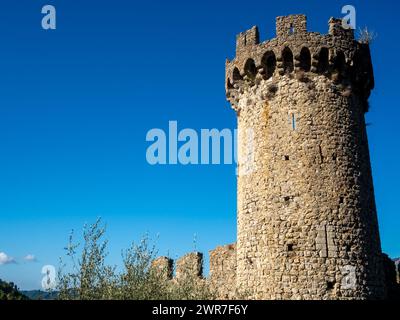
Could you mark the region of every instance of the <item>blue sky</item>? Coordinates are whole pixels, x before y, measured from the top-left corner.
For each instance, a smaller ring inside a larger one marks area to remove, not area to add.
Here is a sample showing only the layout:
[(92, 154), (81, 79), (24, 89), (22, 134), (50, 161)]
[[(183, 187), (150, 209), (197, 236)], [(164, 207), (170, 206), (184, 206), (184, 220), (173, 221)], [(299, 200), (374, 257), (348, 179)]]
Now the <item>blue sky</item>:
[[(0, 18), (0, 251), (17, 262), (0, 265), (0, 278), (17, 283), (23, 289), (40, 288), (42, 266), (48, 263), (57, 266), (71, 228), (79, 232), (85, 222), (94, 222), (99, 215), (107, 223), (111, 264), (120, 262), (120, 251), (147, 232), (154, 237), (159, 234), (158, 246), (161, 254), (176, 257), (194, 249), (206, 252), (218, 245), (234, 242), (236, 237), (236, 181), (234, 165), (206, 166), (149, 166), (144, 155), (149, 144), (145, 139), (147, 131), (153, 128), (167, 128), (169, 120), (177, 120), (179, 128), (235, 128), (236, 118), (225, 98), (224, 85), (224, 60), (234, 56), (236, 34), (255, 25), (259, 25), (262, 41), (275, 36), (275, 16), (297, 13), (308, 15), (308, 30), (326, 33), (330, 16), (340, 17), (342, 5), (351, 4), (357, 8), (357, 26), (368, 26), (379, 34), (372, 46), (372, 53), (375, 69), (376, 87), (371, 97), (371, 110), (367, 116), (370, 147), (383, 250), (393, 256), (400, 256), (398, 237), (400, 227), (398, 194), (400, 145), (398, 126), (400, 111), (398, 107), (399, 37), (396, 25), (400, 5), (394, 1), (253, 1), (156, 1), (136, 2), (129, 0), (99, 1), (38, 1), (8, 0), (1, 3)], [(44, 31), (41, 27), (41, 7), (50, 3), (57, 8), (57, 31)], [(35, 255), (37, 262), (23, 260), (29, 254)]]

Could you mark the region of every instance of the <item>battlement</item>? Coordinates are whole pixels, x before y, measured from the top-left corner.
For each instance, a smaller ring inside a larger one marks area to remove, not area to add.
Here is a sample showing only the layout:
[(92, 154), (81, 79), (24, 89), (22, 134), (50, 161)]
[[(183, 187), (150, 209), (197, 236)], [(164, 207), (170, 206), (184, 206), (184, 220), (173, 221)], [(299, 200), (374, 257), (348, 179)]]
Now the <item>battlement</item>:
[(257, 26), (253, 26), (252, 28), (244, 32), (238, 34), (236, 38), (236, 48), (237, 52), (243, 49), (244, 48), (259, 44), (259, 33), (258, 28)]
[(235, 292), (236, 282), (236, 243), (224, 246), (220, 246), (213, 250), (209, 250), (210, 263), (209, 276), (205, 279), (203, 272), (203, 254), (199, 252), (195, 252), (189, 253), (176, 260), (176, 264), (174, 267), (174, 260), (164, 256), (156, 258), (152, 263), (152, 267), (158, 273), (162, 275), (165, 280), (178, 281), (178, 282), (186, 277), (209, 281), (210, 285), (216, 290), (220, 298), (232, 298)]
[(307, 33), (307, 19), (305, 15), (290, 15), (288, 16), (281, 16), (276, 18), (276, 34), (278, 38), (285, 38), (297, 34), (303, 34)]
[(342, 19), (332, 18), (331, 17), (329, 21), (329, 35), (336, 37), (354, 39), (354, 30), (352, 29), (347, 29), (343, 28), (343, 23)]
[(235, 109), (238, 89), (251, 86), (263, 80), (273, 79), (293, 73), (306, 72), (309, 76), (318, 75), (323, 75), (338, 83), (343, 83), (347, 86), (351, 86), (353, 92), (357, 93), (362, 99), (367, 100), (374, 85), (374, 79), (371, 58), (368, 44), (361, 43), (355, 40), (353, 30), (343, 28), (341, 19), (330, 18), (328, 34), (323, 35), (319, 33), (307, 31), (307, 19), (305, 15), (290, 15), (276, 18), (276, 38), (260, 43), (258, 27), (254, 26), (249, 30), (241, 33), (237, 36), (236, 47), (236, 56), (232, 61), (226, 60), (226, 89), (227, 97)]

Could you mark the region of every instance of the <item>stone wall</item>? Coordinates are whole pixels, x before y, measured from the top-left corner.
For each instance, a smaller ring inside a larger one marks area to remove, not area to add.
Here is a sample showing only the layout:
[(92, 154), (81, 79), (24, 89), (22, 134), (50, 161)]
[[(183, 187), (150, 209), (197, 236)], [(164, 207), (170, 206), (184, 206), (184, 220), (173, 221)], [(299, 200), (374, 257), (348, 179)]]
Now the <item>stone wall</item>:
[(237, 114), (239, 135), (238, 220), (237, 261), (237, 287), (245, 290), (249, 298), (264, 299), (380, 299), (385, 297), (384, 275), (364, 114), (368, 109), (367, 99), (374, 84), (368, 45), (355, 42), (352, 30), (343, 30), (340, 19), (329, 20), (329, 33), (325, 35), (307, 31), (305, 15), (277, 17), (277, 37), (259, 44), (257, 27), (238, 36), (247, 38), (237, 46), (235, 59), (226, 62), (226, 87), (227, 97)]
[(384, 254), (383, 255), (383, 261), (385, 277), (385, 280), (387, 288), (387, 298), (390, 300), (400, 300), (400, 285), (397, 280), (397, 267), (396, 262), (391, 259), (388, 255)]
[[(210, 275), (207, 280), (222, 299), (242, 298), (259, 299), (384, 299), (395, 276), (394, 267), (381, 251), (373, 184), (364, 114), (368, 111), (368, 98), (374, 86), (373, 69), (368, 45), (355, 41), (353, 31), (343, 29), (339, 19), (329, 19), (329, 32), (325, 35), (307, 31), (307, 22), (304, 14), (276, 18), (277, 37), (260, 43), (258, 28), (254, 27), (236, 37), (236, 56), (232, 61), (226, 60), (226, 95), (237, 115), (238, 127), (238, 183), (237, 192), (238, 236), (236, 244), (220, 247), (210, 251)], [(202, 254), (192, 253), (177, 261), (176, 280), (188, 274), (203, 279)], [(172, 278), (172, 261), (164, 257), (156, 260), (155, 265), (165, 271), (166, 277)]]
[(164, 257), (159, 257), (152, 262), (152, 268), (157, 272), (163, 276), (161, 277), (165, 280), (171, 280), (173, 277), (173, 265), (174, 261), (171, 259), (167, 257), (163, 256)]
[(203, 274), (203, 254), (199, 252), (194, 252), (187, 254), (176, 261), (175, 276), (174, 273), (174, 260), (167, 257), (159, 257), (153, 261), (152, 268), (161, 274), (165, 280), (179, 281), (187, 277), (194, 279), (198, 278), (200, 280), (208, 282), (212, 292), (215, 292), (218, 299), (234, 299), (236, 291), (236, 244), (229, 244), (231, 245), (221, 246), (209, 252), (210, 262), (209, 275), (206, 279)]
[(203, 254), (199, 252), (194, 252), (186, 255), (177, 260), (176, 267), (176, 277), (179, 281), (180, 278), (184, 278), (185, 276), (202, 278), (203, 276)]
[(209, 252), (210, 256), (210, 272), (209, 279), (212, 286), (217, 292), (220, 299), (231, 299), (235, 298), (236, 292), (236, 244), (229, 244), (231, 245), (221, 246)]

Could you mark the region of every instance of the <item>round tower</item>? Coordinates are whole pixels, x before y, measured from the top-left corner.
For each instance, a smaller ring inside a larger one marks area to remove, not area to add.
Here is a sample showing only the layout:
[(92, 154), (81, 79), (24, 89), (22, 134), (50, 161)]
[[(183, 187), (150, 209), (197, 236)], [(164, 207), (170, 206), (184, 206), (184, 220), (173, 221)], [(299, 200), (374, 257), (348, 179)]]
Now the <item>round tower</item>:
[(343, 29), (341, 20), (332, 18), (329, 22), (329, 33), (325, 35), (307, 31), (305, 15), (293, 15), (276, 18), (276, 38), (260, 43), (257, 26), (237, 36), (236, 57), (226, 63), (226, 95), (237, 115), (239, 136), (238, 149), (239, 156), (237, 197), (238, 201), (237, 289), (251, 298), (264, 299), (381, 299), (385, 297), (385, 289), (381, 250), (364, 113), (368, 111), (368, 98), (374, 85), (373, 72), (368, 44), (356, 42), (353, 30)]

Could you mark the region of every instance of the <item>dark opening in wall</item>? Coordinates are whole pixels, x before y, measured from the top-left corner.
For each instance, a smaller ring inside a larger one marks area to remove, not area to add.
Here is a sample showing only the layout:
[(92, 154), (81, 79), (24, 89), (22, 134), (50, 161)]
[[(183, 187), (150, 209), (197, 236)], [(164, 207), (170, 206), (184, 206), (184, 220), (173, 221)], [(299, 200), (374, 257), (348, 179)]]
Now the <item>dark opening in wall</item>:
[(242, 78), (240, 74), (240, 70), (239, 72), (238, 68), (234, 68), (232, 75), (233, 79), (233, 81), (242, 80)]
[(321, 163), (324, 163), (324, 158), (321, 146), (319, 146), (319, 150), (320, 158)]
[(339, 204), (343, 204), (344, 202), (344, 197), (340, 197), (339, 200)]
[(332, 155), (332, 160), (335, 161), (337, 160), (337, 155), (335, 154)]
[(252, 59), (248, 59), (245, 64), (244, 71), (245, 75), (250, 79), (254, 79), (257, 73), (257, 71), (254, 60)]
[(354, 56), (352, 60), (353, 60), (353, 67), (352, 65), (353, 72), (351, 72), (352, 78), (352, 80), (355, 85), (355, 87), (359, 87), (361, 91), (362, 90), (362, 86), (361, 83), (362, 83), (364, 79), (362, 78), (363, 72), (363, 67), (365, 64), (364, 59), (362, 59), (360, 52), (361, 51), (357, 51)]
[(311, 56), (310, 52), (308, 48), (305, 47), (301, 49), (300, 56), (300, 69), (306, 72), (309, 72), (311, 68)]
[(289, 156), (287, 155), (284, 156), (285, 161), (289, 161)]
[(290, 200), (290, 196), (286, 196), (283, 198), (285, 202), (289, 202)]
[(233, 87), (233, 85), (230, 79), (228, 77), (227, 82), (227, 87), (228, 89), (232, 89)]
[(294, 251), (294, 245), (292, 244), (288, 244), (287, 247), (287, 251), (290, 252)]
[(338, 51), (336, 56), (335, 59), (334, 65), (334, 69), (339, 72), (340, 75), (343, 75), (345, 71), (346, 63), (346, 61), (344, 53), (342, 51)]
[(282, 53), (282, 56), (284, 73), (289, 73), (293, 72), (294, 68), (293, 55), (292, 51), (287, 47), (285, 47)]
[(273, 51), (269, 51), (265, 53), (261, 61), (262, 66), (264, 70), (265, 78), (268, 79), (272, 77), (275, 71), (276, 65), (276, 57)]
[(333, 290), (335, 285), (335, 282), (333, 281), (327, 281), (327, 290)]
[(289, 35), (293, 35), (295, 33), (295, 29), (293, 25), (294, 24), (290, 24), (289, 31)]
[(296, 130), (296, 119), (295, 114), (292, 114), (291, 118), (292, 130)]
[(329, 52), (327, 48), (321, 48), (320, 53), (319, 51), (318, 61), (317, 72), (320, 73), (324, 73), (328, 71), (329, 67)]

